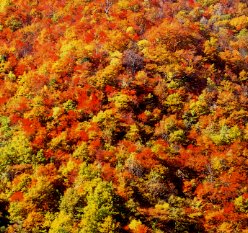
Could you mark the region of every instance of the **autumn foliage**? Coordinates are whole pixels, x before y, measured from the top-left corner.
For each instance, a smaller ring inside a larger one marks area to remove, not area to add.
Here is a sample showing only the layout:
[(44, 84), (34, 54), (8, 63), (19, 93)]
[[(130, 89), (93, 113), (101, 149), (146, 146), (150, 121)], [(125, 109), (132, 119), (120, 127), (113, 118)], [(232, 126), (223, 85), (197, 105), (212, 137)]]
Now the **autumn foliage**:
[(197, 232), (243, 233), (248, 232), (248, 169), (248, 5), (246, 0), (176, 0), (79, 0), (0, 0), (0, 232), (13, 233), (43, 232), (56, 233), (95, 233), (128, 232), (132, 233)]

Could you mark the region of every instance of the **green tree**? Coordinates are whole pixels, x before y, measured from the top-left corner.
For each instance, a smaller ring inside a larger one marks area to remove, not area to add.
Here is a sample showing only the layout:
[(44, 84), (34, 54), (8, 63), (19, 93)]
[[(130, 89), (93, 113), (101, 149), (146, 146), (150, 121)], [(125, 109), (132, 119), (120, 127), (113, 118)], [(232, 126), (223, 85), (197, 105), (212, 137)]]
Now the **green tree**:
[(18, 132), (12, 136), (9, 140), (4, 143), (4, 146), (0, 147), (0, 168), (3, 169), (8, 165), (20, 164), (25, 163), (31, 163), (32, 161), (32, 149), (28, 140), (26, 136), (21, 132)]
[(100, 232), (104, 233), (117, 232), (118, 230), (118, 224), (115, 218), (117, 213), (115, 205), (115, 196), (112, 184), (105, 181), (103, 181), (99, 178), (92, 181), (86, 188), (88, 189), (87, 194), (87, 204), (83, 210), (84, 213), (82, 217), (80, 225), (81, 227), (80, 233), (96, 233)]

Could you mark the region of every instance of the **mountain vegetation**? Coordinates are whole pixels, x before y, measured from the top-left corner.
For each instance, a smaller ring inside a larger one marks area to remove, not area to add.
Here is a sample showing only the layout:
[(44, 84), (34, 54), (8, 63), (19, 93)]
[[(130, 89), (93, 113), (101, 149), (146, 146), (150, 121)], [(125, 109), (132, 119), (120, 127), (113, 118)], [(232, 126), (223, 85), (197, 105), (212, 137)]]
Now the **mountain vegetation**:
[(248, 233), (248, 22), (248, 4), (246, 0), (0, 0), (0, 232), (13, 233), (168, 233), (216, 233)]

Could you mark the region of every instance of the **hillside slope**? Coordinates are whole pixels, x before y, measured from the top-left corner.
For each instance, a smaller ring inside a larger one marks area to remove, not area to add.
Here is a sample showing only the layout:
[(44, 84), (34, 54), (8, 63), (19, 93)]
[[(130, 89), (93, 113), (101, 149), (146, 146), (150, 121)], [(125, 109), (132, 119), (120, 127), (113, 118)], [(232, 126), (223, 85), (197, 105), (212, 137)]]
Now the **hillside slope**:
[(143, 0), (59, 0), (0, 0), (0, 232), (17, 233), (91, 233), (132, 232), (136, 233), (187, 232), (248, 232), (248, 189), (247, 184), (248, 164), (248, 5), (246, 0), (188, 0)]

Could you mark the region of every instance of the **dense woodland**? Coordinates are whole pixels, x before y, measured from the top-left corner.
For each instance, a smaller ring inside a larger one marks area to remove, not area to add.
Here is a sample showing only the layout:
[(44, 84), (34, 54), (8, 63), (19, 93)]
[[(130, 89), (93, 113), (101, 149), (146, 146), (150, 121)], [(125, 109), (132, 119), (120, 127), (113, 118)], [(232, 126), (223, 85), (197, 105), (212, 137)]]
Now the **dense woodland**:
[(0, 232), (13, 233), (137, 233), (204, 233), (248, 233), (248, 25), (248, 0), (77, 0), (0, 0)]

